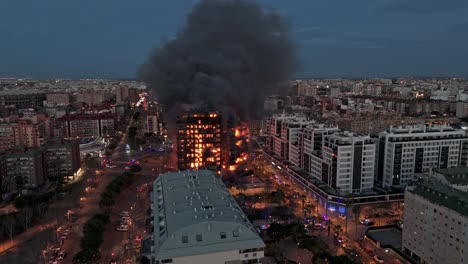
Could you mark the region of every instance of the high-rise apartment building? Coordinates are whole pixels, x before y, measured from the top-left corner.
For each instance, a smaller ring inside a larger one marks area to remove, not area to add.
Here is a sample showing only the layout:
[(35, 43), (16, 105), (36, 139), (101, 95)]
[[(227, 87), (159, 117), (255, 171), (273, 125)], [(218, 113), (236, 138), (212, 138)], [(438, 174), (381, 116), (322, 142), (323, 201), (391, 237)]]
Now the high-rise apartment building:
[(425, 172), (437, 168), (449, 168), (456, 167), (467, 164), (468, 152), (467, 146), (468, 140), (465, 130), (457, 129), (446, 125), (430, 126), (421, 125), (423, 126), (403, 127), (391, 127), (390, 129), (379, 134), (378, 157), (377, 183), (383, 187), (398, 186), (403, 186), (415, 179), (415, 174)]
[(170, 263), (179, 264), (202, 263), (218, 264), (233, 263), (260, 263), (260, 259), (264, 256), (264, 243), (253, 226), (230, 194), (220, 178), (210, 171), (206, 170), (186, 171), (162, 174), (154, 181), (151, 201), (153, 232), (148, 240), (151, 244), (149, 252), (142, 252), (143, 256), (147, 257), (151, 263)]
[(22, 120), (18, 119), (14, 120), (7, 119), (3, 119), (0, 125), (0, 153), (14, 146), (37, 147), (42, 146), (48, 138), (46, 131), (47, 131), (46, 124), (42, 122), (33, 122), (30, 120)]
[(26, 189), (37, 188), (46, 183), (46, 170), (44, 162), (44, 157), (42, 148), (27, 148), (23, 146), (16, 146), (4, 152), (0, 157), (1, 168), (0, 173), (0, 182), (2, 194), (16, 192), (21, 189), (25, 190)]
[(80, 154), (79, 142), (76, 140), (65, 140), (61, 138), (53, 138), (47, 142), (44, 146), (45, 151), (44, 155), (47, 166), (47, 176), (51, 179), (56, 179), (67, 176), (74, 176), (81, 167)]
[(222, 117), (216, 112), (190, 112), (184, 114), (178, 118), (177, 123), (178, 127), (177, 142), (178, 168), (181, 170), (190, 169), (209, 169), (217, 171), (221, 169), (222, 163), (221, 145), (222, 143)]
[(343, 193), (360, 192), (364, 190), (371, 189), (374, 185), (375, 156), (376, 146), (373, 140), (369, 136), (359, 135), (349, 132), (339, 132), (324, 136), (324, 141), (322, 151), (322, 167), (321, 180), (333, 188)]
[(304, 116), (286, 115), (277, 115), (279, 116), (274, 116), (267, 121), (267, 133), (268, 135), (267, 144), (270, 148), (272, 152), (295, 165), (299, 166), (300, 162), (299, 141), (299, 132), (308, 125), (315, 123), (315, 121), (307, 120)]
[(366, 135), (361, 135), (348, 132), (344, 132), (333, 126), (321, 124), (319, 124), (312, 120), (307, 120), (305, 117), (297, 116), (278, 115), (269, 119), (267, 128), (268, 134), (267, 141), (267, 145), (274, 154), (289, 162), (289, 165), (295, 166), (304, 170), (310, 175), (318, 179), (343, 194), (361, 192), (373, 188), (374, 184), (375, 159), (376, 147), (374, 140)]
[[(405, 193), (405, 198), (403, 238), (403, 249), (406, 254), (410, 255), (413, 260), (418, 263), (436, 264), (443, 263), (463, 264), (468, 262), (468, 193), (452, 187), (439, 180), (429, 178), (424, 180), (415, 186), (408, 186)], [(457, 176), (455, 180), (459, 183), (463, 180), (465, 185), (468, 185), (468, 178)]]

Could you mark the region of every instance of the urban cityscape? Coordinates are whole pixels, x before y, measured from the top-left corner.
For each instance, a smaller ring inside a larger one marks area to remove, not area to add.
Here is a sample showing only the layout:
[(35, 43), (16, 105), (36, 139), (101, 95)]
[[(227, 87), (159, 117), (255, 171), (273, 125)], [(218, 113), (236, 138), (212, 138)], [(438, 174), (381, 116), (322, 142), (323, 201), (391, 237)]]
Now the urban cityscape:
[[(236, 0), (202, 0), (181, 4), (183, 15), (169, 12), (170, 3), (155, 3), (162, 11), (181, 20), (170, 38), (159, 43), (146, 43), (151, 46), (126, 79), (97, 72), (87, 77), (88, 72), (64, 65), (56, 72), (45, 59), (39, 63), (23, 58), (22, 65), (5, 62), (0, 62), (0, 263), (44, 263), (173, 264), (315, 263), (468, 264), (468, 94), (467, 65), (454, 60), (452, 65), (466, 68), (453, 70), (436, 61), (441, 70), (399, 72), (404, 66), (390, 74), (383, 71), (368, 72), (364, 56), (352, 71), (338, 71), (344, 67), (354, 67), (352, 62), (314, 72), (321, 60), (306, 62), (305, 48), (294, 36), (299, 19), (310, 29), (319, 29), (305, 16), (294, 16), (291, 12), (315, 4)], [(420, 10), (402, 0), (380, 1), (369, 9), (379, 12), (395, 12), (390, 16), (425, 16), (468, 15), (468, 5), (455, 0), (451, 9), (430, 1)], [(89, 67), (104, 67), (106, 50), (102, 57), (96, 56)], [(319, 36), (337, 37), (316, 31), (319, 45), (334, 46), (331, 42), (319, 40)], [(114, 3), (131, 6), (143, 14), (140, 4)], [(468, 53), (465, 46), (458, 55), (466, 60)], [(459, 33), (461, 42), (468, 34), (467, 27)], [(70, 8), (51, 6), (68, 10), (74, 16), (78, 6)], [(378, 63), (392, 65), (396, 62), (384, 58)], [(430, 63), (421, 59), (420, 66), (423, 70)], [(110, 60), (108, 70), (120, 65)], [(360, 68), (363, 74), (346, 75)], [(70, 52), (78, 61), (83, 54)]]

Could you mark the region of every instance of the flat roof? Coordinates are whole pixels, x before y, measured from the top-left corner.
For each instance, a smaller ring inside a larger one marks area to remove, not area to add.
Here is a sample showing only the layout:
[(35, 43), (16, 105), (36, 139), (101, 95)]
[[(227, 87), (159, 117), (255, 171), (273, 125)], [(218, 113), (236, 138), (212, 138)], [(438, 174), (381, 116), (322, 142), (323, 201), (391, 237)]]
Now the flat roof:
[(390, 245), (397, 249), (401, 248), (402, 244), (402, 231), (400, 230), (395, 227), (381, 227), (383, 228), (368, 229), (367, 233), (365, 234), (381, 244), (383, 246), (390, 246)]
[(38, 89), (27, 89), (17, 88), (19, 89), (9, 90), (0, 90), (0, 96), (11, 95), (20, 95), (37, 94), (46, 94), (46, 92)]
[(466, 167), (458, 167), (456, 168), (435, 169), (434, 172), (438, 173), (444, 176), (447, 181), (451, 184), (462, 185), (468, 185), (468, 168)]
[(424, 181), (420, 183), (414, 187), (408, 187), (407, 190), (428, 200), (434, 203), (448, 208), (461, 214), (461, 215), (468, 216), (468, 193), (451, 187), (439, 181), (435, 180), (429, 181)]
[(222, 180), (211, 171), (207, 170), (185, 171), (168, 173), (158, 176), (153, 185), (153, 195), (152, 200), (153, 204), (155, 255), (156, 259), (167, 259), (178, 257), (254, 248), (261, 248), (265, 246), (257, 232), (228, 191)]

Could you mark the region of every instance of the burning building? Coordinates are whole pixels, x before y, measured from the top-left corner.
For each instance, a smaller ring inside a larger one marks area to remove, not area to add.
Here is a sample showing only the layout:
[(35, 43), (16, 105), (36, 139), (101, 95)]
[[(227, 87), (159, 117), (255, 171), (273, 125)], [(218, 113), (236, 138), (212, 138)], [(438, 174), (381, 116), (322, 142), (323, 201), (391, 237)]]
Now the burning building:
[(236, 126), (235, 122), (229, 121), (217, 112), (203, 111), (191, 111), (184, 114), (178, 118), (177, 123), (178, 130), (177, 137), (177, 151), (178, 167), (180, 170), (189, 169), (209, 169), (215, 171), (225, 170), (234, 171), (239, 163), (246, 161), (248, 156), (247, 152), (249, 139), (247, 126), (243, 124)]
[(220, 170), (222, 165), (222, 117), (216, 112), (189, 112), (179, 117), (177, 121), (178, 131), (177, 135), (178, 167), (180, 170), (191, 169), (208, 169), (216, 171)]

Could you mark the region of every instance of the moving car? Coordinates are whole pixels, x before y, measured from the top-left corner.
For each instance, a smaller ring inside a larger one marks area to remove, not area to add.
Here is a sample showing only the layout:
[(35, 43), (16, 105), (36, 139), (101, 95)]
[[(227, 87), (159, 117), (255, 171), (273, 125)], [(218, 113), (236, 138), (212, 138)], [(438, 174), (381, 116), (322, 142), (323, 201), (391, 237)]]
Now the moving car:
[(384, 263), (383, 259), (377, 255), (374, 255), (374, 260), (378, 262), (379, 263)]

